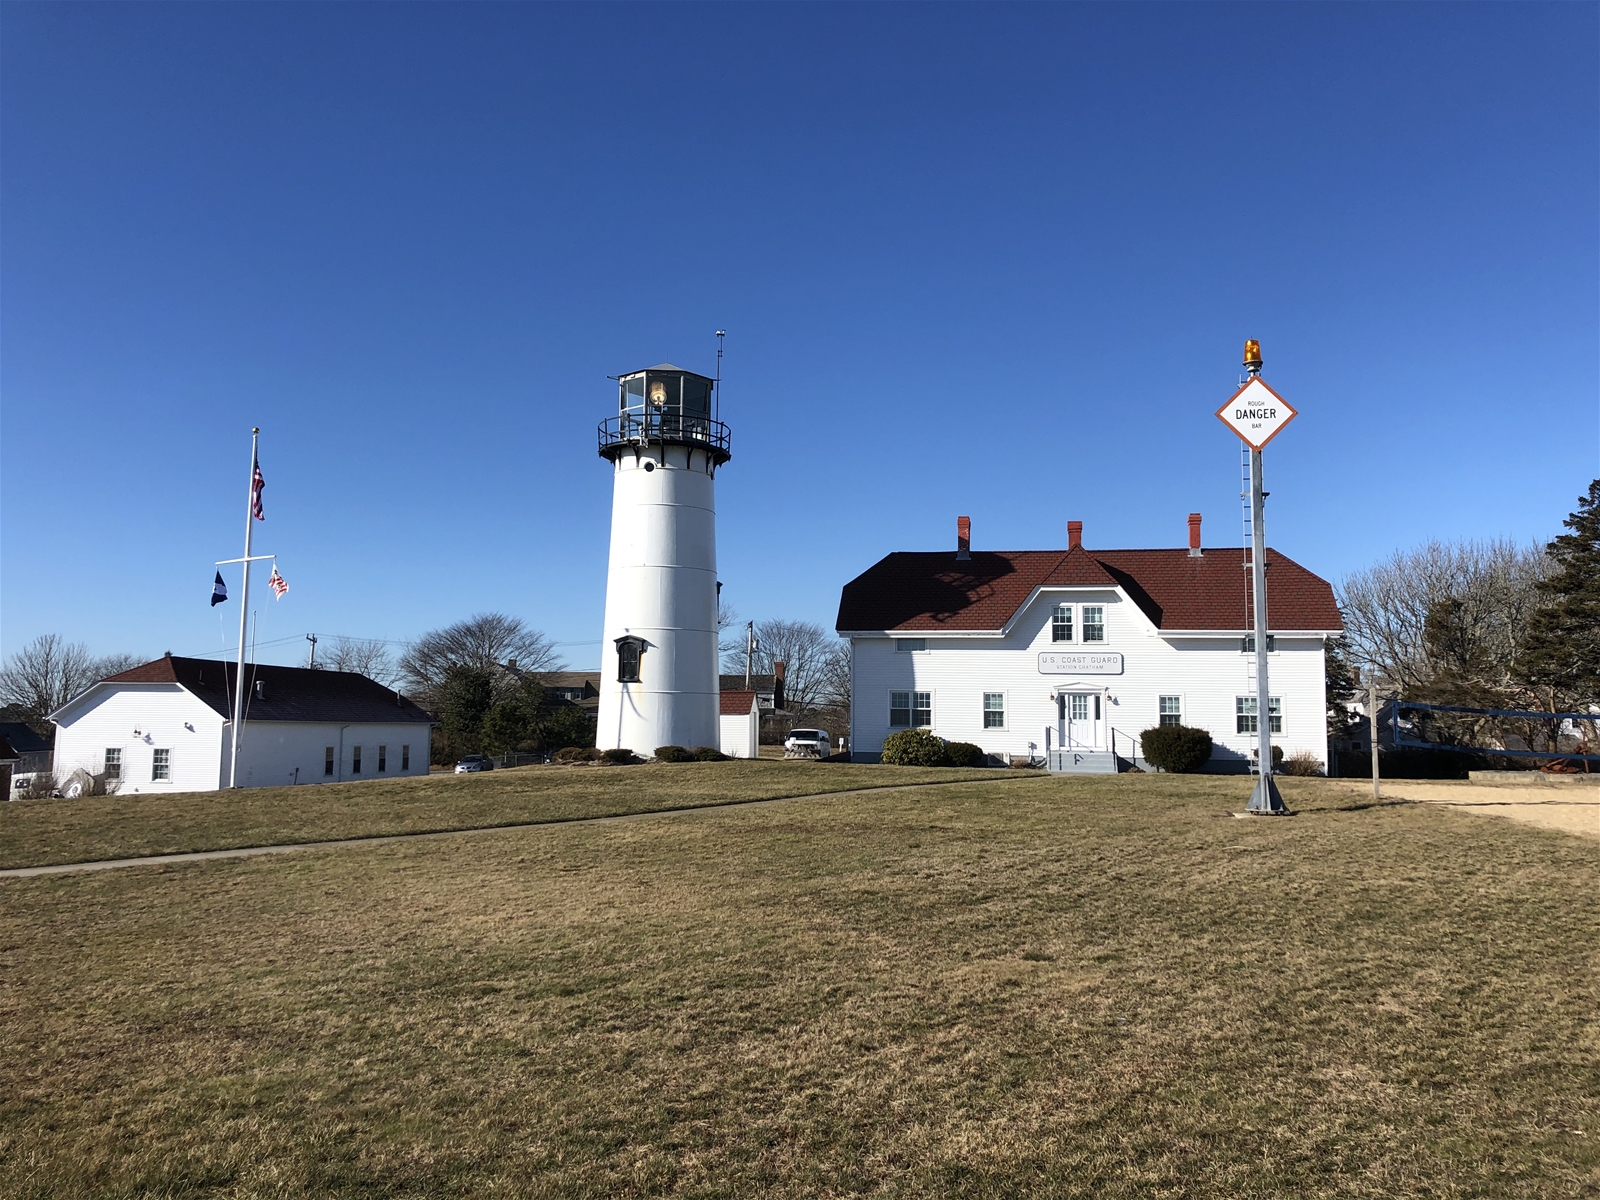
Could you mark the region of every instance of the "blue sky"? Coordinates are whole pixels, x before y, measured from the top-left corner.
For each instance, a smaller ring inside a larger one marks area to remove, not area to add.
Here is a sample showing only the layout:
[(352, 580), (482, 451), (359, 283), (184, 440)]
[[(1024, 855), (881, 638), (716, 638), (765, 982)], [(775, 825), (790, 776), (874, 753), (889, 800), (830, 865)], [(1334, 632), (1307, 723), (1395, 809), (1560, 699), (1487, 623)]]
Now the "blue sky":
[(0, 651), (52, 630), (104, 652), (217, 653), (237, 610), (207, 607), (213, 561), (239, 554), (250, 426), (261, 425), (266, 517), (256, 536), (293, 586), (284, 601), (259, 600), (264, 661), (299, 661), (305, 632), (402, 639), (480, 610), (513, 612), (555, 637), (578, 668), (597, 662), (610, 494), (593, 427), (616, 403), (607, 375), (666, 359), (709, 372), (718, 328), (728, 330), (723, 406), (736, 453), (718, 478), (720, 577), (741, 615), (833, 621), (840, 585), (887, 552), (952, 546), (956, 515), (971, 514), (978, 548), (1063, 547), (1067, 518), (1083, 519), (1089, 547), (1182, 545), (1188, 511), (1203, 511), (1208, 545), (1240, 542), (1238, 444), (1211, 414), (1235, 387), (1243, 338), (1262, 339), (1268, 379), (1303, 415), (1267, 452), (1270, 543), (1330, 579), (1429, 538), (1549, 538), (1600, 467), (1596, 5), (126, 5), (6, 4), (0, 59)]

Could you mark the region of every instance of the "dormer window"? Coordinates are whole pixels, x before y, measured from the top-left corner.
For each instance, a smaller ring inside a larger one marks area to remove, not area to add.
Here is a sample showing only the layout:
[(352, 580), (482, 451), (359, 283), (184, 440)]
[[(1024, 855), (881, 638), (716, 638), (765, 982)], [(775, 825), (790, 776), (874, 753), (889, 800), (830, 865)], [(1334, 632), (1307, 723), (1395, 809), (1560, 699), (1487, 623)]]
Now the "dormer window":
[(1073, 642), (1073, 610), (1071, 604), (1060, 604), (1055, 607), (1052, 614), (1051, 629), (1052, 642)]
[(647, 645), (644, 639), (631, 635), (615, 639), (618, 656), (618, 681), (626, 683), (641, 682), (640, 671), (642, 655)]

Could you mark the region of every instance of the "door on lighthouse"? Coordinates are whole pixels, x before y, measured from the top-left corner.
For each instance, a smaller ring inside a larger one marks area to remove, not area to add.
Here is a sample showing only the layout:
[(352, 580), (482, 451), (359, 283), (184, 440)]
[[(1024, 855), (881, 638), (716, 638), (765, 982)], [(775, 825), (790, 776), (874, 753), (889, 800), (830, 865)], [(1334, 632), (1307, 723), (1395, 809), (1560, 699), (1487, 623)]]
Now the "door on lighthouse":
[(1102, 746), (1102, 698), (1099, 693), (1083, 692), (1069, 692), (1058, 695), (1058, 740), (1063, 751), (1099, 751)]

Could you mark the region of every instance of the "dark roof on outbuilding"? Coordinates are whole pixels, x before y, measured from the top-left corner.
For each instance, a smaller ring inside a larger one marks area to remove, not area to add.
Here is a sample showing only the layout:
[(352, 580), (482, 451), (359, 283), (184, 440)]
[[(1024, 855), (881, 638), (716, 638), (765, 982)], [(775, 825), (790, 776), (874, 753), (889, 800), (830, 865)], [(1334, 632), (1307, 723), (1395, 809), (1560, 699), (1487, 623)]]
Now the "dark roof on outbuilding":
[[(409, 699), (359, 673), (276, 666), (246, 664), (246, 722), (275, 721), (361, 723), (431, 723), (432, 717)], [(226, 718), (231, 714), (237, 663), (167, 656), (109, 677), (104, 683), (178, 683)], [(263, 695), (254, 696), (258, 682)]]
[(51, 749), (51, 741), (23, 722), (0, 722), (0, 736), (19, 754), (47, 752)]
[[(1160, 630), (1243, 630), (1249, 627), (1247, 553), (1238, 549), (1213, 549), (1192, 557), (1186, 549), (1089, 551), (1077, 546), (1071, 550), (972, 552), (969, 560), (957, 560), (954, 552), (899, 552), (888, 555), (844, 587), (835, 628), (841, 631), (996, 631), (1006, 626), (1036, 588), (1050, 586), (1120, 586)], [(1339, 631), (1343, 626), (1331, 584), (1270, 548), (1266, 551), (1269, 625), (1274, 630)]]

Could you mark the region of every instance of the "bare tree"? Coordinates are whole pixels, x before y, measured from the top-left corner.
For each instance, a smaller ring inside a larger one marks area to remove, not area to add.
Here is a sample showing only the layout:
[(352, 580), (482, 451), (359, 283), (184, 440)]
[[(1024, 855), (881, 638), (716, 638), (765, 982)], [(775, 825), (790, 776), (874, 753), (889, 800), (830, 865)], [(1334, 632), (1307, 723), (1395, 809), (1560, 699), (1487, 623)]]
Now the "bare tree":
[(823, 663), (819, 702), (824, 706), (841, 710), (847, 715), (851, 702), (851, 664), (850, 645), (848, 641), (838, 640), (826, 652)]
[(740, 657), (738, 670), (743, 671), (743, 655), (746, 642), (744, 624), (738, 613), (719, 598), (717, 616), (718, 650), (726, 670), (726, 664), (732, 661), (732, 657), (736, 652)]
[(1351, 660), (1409, 693), (1425, 688), (1452, 664), (1439, 659), (1440, 638), (1429, 638), (1430, 613), (1437, 628), (1441, 613), (1448, 609), (1455, 633), (1455, 657), (1461, 657), (1463, 636), (1473, 645), (1473, 657), (1498, 685), (1509, 683), (1529, 618), (1541, 598), (1537, 586), (1551, 568), (1542, 546), (1497, 542), (1430, 543), (1414, 550), (1397, 552), (1386, 561), (1347, 577), (1339, 591)]
[(385, 642), (375, 639), (362, 639), (337, 636), (329, 643), (322, 666), (329, 670), (360, 673), (390, 688), (399, 681), (400, 675), (397, 665)]
[[(786, 705), (790, 710), (806, 712), (827, 702), (830, 678), (829, 657), (837, 648), (836, 638), (815, 623), (776, 619), (756, 623), (755, 630), (758, 643), (753, 665), (756, 673), (771, 674), (775, 660), (786, 663), (785, 691)], [(745, 639), (740, 638), (727, 654), (725, 665), (733, 672), (744, 672)]]
[[(521, 619), (498, 613), (479, 614), (439, 630), (427, 632), (406, 650), (399, 661), (399, 671), (407, 689), (425, 705), (433, 703), (452, 668), (470, 667), (486, 671), (497, 678), (507, 674), (496, 669), (511, 664), (523, 672), (540, 672), (560, 669), (565, 665), (553, 642), (541, 632), (528, 627)], [(507, 678), (506, 686), (514, 686), (516, 680)]]
[(16, 705), (34, 720), (40, 720), (104, 676), (97, 673), (97, 662), (82, 643), (68, 643), (58, 634), (46, 634), (38, 637), (8, 658), (0, 671), (0, 704)]
[(147, 661), (147, 657), (124, 653), (116, 653), (94, 660), (92, 667), (93, 681), (104, 679), (130, 669)]

